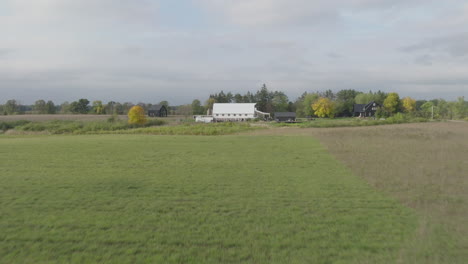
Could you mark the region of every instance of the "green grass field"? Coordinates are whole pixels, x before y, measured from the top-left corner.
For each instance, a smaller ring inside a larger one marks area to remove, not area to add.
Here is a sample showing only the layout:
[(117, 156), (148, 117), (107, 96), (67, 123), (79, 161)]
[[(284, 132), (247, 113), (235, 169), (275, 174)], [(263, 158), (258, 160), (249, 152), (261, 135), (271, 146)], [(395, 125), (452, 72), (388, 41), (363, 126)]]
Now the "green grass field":
[(77, 136), (4, 136), (0, 139), (0, 263), (395, 263), (402, 246), (416, 231), (417, 219), (412, 211), (370, 187), (364, 180), (354, 175), (323, 149), (317, 140), (304, 136), (204, 136), (91, 135)]

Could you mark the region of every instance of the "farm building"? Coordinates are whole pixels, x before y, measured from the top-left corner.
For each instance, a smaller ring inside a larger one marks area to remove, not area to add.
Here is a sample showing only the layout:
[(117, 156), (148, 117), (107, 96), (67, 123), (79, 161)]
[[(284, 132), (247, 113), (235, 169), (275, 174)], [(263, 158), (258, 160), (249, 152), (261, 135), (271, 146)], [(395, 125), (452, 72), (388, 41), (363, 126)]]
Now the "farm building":
[(167, 107), (165, 105), (159, 104), (158, 105), (154, 105), (149, 108), (148, 112), (148, 116), (153, 117), (167, 117), (168, 113)]
[(271, 114), (258, 111), (255, 107), (256, 103), (213, 103), (213, 111), (212, 115), (215, 121), (245, 121), (257, 118), (269, 118)]
[(214, 121), (212, 120), (214, 120), (212, 116), (204, 115), (196, 115), (198, 116), (194, 116), (195, 122), (210, 123)]
[(278, 122), (294, 122), (296, 119), (296, 113), (294, 112), (275, 112), (274, 115), (274, 120)]
[(364, 117), (368, 117), (375, 116), (376, 111), (381, 107), (379, 104), (374, 101), (371, 102), (367, 104), (354, 104), (354, 114), (355, 116)]

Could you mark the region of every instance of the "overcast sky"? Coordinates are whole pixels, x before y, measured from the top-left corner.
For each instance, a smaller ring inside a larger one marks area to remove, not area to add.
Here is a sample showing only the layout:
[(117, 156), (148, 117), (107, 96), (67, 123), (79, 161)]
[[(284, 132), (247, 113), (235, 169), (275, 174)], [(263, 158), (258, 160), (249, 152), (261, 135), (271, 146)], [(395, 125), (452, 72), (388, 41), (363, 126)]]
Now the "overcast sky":
[(264, 82), (271, 90), (282, 90), (293, 100), (305, 91), (314, 91), (350, 89), (394, 92), (419, 99), (443, 98), (452, 100), (459, 96), (468, 97), (468, 0), (188, 0), (0, 0), (0, 104), (11, 98), (28, 105), (38, 99), (52, 100), (57, 103), (85, 98), (91, 100), (156, 103), (167, 99), (172, 105), (189, 103), (196, 98), (204, 101), (208, 95), (222, 90), (241, 93), (258, 90)]

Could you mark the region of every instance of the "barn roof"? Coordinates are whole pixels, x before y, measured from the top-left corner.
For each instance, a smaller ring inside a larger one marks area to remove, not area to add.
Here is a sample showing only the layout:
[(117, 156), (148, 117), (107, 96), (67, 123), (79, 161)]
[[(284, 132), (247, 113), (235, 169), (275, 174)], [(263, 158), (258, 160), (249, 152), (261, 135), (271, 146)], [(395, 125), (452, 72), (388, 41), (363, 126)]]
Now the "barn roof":
[(213, 113), (216, 114), (228, 114), (232, 113), (241, 114), (254, 114), (255, 112), (255, 103), (214, 103), (213, 106)]
[(276, 117), (296, 117), (296, 113), (294, 112), (275, 112), (274, 115)]
[(152, 105), (149, 109), (149, 110), (160, 111), (163, 106), (164, 108), (164, 105), (162, 104), (158, 104), (156, 105)]
[(354, 104), (354, 112), (366, 112), (369, 108), (370, 110), (375, 103), (376, 106), (380, 106), (379, 104), (374, 101), (372, 101), (366, 104)]
[(365, 110), (365, 106), (368, 104), (354, 104), (354, 112), (364, 112)]

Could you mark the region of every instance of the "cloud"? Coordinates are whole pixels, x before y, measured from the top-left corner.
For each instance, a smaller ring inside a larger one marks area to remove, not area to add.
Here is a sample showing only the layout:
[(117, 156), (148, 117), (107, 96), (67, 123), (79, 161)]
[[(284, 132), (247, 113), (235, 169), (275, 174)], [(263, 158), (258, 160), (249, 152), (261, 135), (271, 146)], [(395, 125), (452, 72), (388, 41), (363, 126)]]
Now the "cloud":
[(432, 56), (428, 55), (429, 54), (426, 54), (419, 56), (414, 59), (416, 60), (414, 60), (416, 64), (425, 65), (429, 66), (432, 65), (432, 60), (433, 60)]
[(379, 9), (396, 9), (404, 7), (413, 6), (419, 3), (426, 3), (429, 1), (417, 0), (335, 0), (333, 1), (325, 0), (225, 0), (199, 0), (206, 7), (216, 13), (220, 13), (232, 23), (247, 26), (270, 26), (303, 25), (306, 21), (308, 27), (315, 25), (313, 24), (335, 23), (340, 19), (341, 13), (345, 10), (356, 12)]
[(429, 51), (432, 52), (436, 52), (448, 54), (454, 57), (460, 57), (468, 55), (468, 32), (464, 33), (448, 36), (434, 38), (428, 39), (416, 44), (408, 46), (402, 47), (401, 50), (405, 52), (418, 52), (422, 51), (425, 52)]
[(327, 57), (334, 59), (338, 59), (343, 58), (343, 55), (342, 55), (338, 53), (333, 52), (329, 52), (325, 55), (327, 55)]
[(0, 59), (5, 58), (10, 54), (12, 54), (14, 51), (14, 49), (8, 48), (0, 48)]
[[(195, 0), (168, 3), (158, 0), (4, 0), (0, 2), (0, 35), (0, 87), (2, 96), (33, 102), (45, 94), (55, 101), (76, 100), (77, 96), (104, 100), (157, 102), (166, 98), (175, 104), (190, 102), (194, 98), (204, 99), (207, 95), (221, 90), (237, 92), (255, 91), (265, 82), (272, 89), (284, 91), (293, 99), (304, 91), (333, 90), (352, 88), (363, 91), (372, 90), (398, 91), (410, 95), (417, 92), (421, 95), (428, 89), (434, 94), (448, 92), (461, 94), (466, 93), (467, 51), (466, 35), (460, 27), (449, 26), (463, 21), (464, 12), (455, 12), (454, 0), (439, 1), (427, 0), (316, 0)], [(447, 17), (453, 17), (451, 24), (443, 25)], [(433, 90), (444, 85), (447, 89)]]
[(128, 23), (132, 24), (139, 23), (151, 23), (157, 10), (157, 1), (143, 0), (82, 0), (78, 1), (72, 0), (37, 0), (33, 1), (21, 0), (5, 0), (6, 4), (13, 15), (5, 16), (8, 21), (14, 25), (16, 23), (28, 23), (26, 24), (36, 23), (52, 25), (55, 23), (74, 23), (78, 22), (82, 24), (92, 23), (95, 25), (108, 22)]

